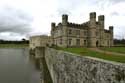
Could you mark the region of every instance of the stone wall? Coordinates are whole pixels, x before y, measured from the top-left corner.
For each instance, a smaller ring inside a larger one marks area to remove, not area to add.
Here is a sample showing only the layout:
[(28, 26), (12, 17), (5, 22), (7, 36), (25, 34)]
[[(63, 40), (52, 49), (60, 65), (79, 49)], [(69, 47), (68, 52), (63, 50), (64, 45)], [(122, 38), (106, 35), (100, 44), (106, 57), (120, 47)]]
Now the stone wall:
[(56, 49), (46, 48), (45, 55), (45, 60), (51, 76), (53, 83), (125, 83), (125, 64), (113, 62), (103, 60), (99, 59), (92, 58), (83, 56), (81, 56), (74, 54), (66, 52), (60, 51), (54, 50)]
[(45, 46), (44, 47), (47, 45), (51, 46), (52, 45), (52, 41), (50, 36), (44, 35), (37, 35), (35, 36), (31, 36), (29, 40), (30, 42), (29, 46), (31, 50), (32, 48), (32, 50), (35, 49), (37, 47)]

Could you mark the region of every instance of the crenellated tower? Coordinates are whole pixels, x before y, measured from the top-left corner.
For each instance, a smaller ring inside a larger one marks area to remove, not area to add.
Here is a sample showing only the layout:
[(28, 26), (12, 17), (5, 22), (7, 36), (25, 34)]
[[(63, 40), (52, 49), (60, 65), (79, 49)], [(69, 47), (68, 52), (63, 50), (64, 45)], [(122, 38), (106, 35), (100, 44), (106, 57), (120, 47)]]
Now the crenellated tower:
[(54, 45), (54, 31), (56, 27), (56, 23), (52, 22), (51, 25), (51, 33), (52, 41), (51, 41)]
[(68, 23), (68, 15), (67, 14), (63, 14), (62, 17), (62, 25), (65, 25), (65, 27)]
[(89, 27), (88, 32), (88, 46), (91, 47), (96, 47), (96, 12), (91, 12), (90, 15)]
[(67, 39), (68, 33), (68, 15), (67, 14), (63, 14), (62, 17), (62, 24), (63, 30), (62, 28), (63, 32), (63, 43), (64, 47), (67, 47), (68, 45), (68, 37)]
[(104, 29), (105, 25), (104, 21), (105, 23), (105, 19), (104, 15), (102, 15), (98, 16), (99, 29), (100, 37), (99, 41), (100, 39), (100, 46), (104, 46)]
[(89, 15), (89, 21), (85, 22), (81, 24), (74, 23), (70, 22), (68, 22), (68, 16), (67, 14), (63, 14), (61, 20), (62, 18), (61, 23), (59, 23), (56, 25), (55, 23), (51, 23), (51, 34), (54, 44), (58, 46), (65, 47), (84, 47), (82, 46), (92, 47), (109, 46), (113, 46), (113, 26), (111, 26), (110, 25), (109, 30), (105, 29), (105, 16), (103, 15), (99, 15), (98, 17), (98, 21), (96, 21), (96, 12), (91, 12)]
[(109, 26), (110, 36), (110, 46), (113, 46), (114, 45), (113, 38), (113, 26)]

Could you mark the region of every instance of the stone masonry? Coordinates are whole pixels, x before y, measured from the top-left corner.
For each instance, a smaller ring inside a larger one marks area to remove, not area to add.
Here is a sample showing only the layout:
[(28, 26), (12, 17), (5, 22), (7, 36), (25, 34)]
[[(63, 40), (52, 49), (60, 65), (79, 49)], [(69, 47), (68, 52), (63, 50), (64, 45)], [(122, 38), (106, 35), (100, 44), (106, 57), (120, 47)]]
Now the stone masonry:
[(45, 60), (51, 76), (53, 82), (51, 83), (125, 83), (125, 64), (121, 63), (113, 62), (100, 59), (95, 58), (82, 56), (75, 54), (70, 53), (56, 50), (55, 49), (47, 48), (45, 52)]
[(51, 25), (51, 35), (53, 44), (58, 46), (65, 47), (90, 47), (107, 46), (113, 46), (113, 26), (110, 26), (108, 31), (107, 29), (106, 31), (105, 27), (105, 19), (104, 15), (102, 15), (98, 16), (98, 21), (96, 21), (96, 14), (95, 12), (91, 12), (90, 15), (90, 20), (87, 22), (81, 24), (77, 24), (68, 22), (68, 15), (65, 15), (67, 14), (62, 15), (62, 22), (57, 25), (53, 22)]

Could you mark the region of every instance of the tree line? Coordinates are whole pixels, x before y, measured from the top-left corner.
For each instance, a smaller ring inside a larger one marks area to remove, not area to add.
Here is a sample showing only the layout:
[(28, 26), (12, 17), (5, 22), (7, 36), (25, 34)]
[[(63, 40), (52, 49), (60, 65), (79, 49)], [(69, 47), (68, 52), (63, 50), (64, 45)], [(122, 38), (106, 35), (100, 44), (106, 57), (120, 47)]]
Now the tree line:
[(114, 39), (114, 45), (118, 45), (116, 46), (120, 45), (124, 45), (125, 47), (125, 39)]
[(29, 40), (23, 39), (19, 41), (13, 40), (0, 40), (0, 44), (29, 44)]

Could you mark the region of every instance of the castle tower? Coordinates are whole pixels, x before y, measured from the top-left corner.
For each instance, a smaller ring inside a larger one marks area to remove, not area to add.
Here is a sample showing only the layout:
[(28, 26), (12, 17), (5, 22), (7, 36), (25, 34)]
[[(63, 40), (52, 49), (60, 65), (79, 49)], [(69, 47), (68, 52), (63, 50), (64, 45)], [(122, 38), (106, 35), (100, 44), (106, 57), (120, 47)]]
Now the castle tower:
[(53, 37), (53, 32), (55, 29), (56, 25), (53, 21), (51, 24), (51, 34)]
[(51, 30), (55, 30), (54, 29), (56, 25), (53, 21), (51, 24)]
[(104, 21), (105, 19), (104, 15), (99, 15), (101, 16), (98, 16), (99, 29), (100, 33), (99, 31), (100, 35), (100, 46), (104, 46), (104, 29), (105, 25)]
[(96, 31), (96, 12), (91, 12), (90, 15), (90, 20), (88, 34), (88, 46), (91, 47), (96, 47), (96, 33), (95, 35)]
[(51, 35), (52, 39), (51, 43), (54, 44), (55, 43), (54, 40), (54, 32), (56, 25), (53, 21), (51, 24)]
[(68, 15), (67, 14), (63, 14), (62, 17), (62, 29), (63, 33), (62, 31), (63, 35), (63, 38), (62, 36), (63, 41), (64, 42), (62, 42), (64, 47), (68, 47), (68, 37), (67, 39), (68, 33)]
[(114, 45), (113, 38), (113, 26), (109, 26), (110, 34), (111, 32), (110, 37), (110, 46), (113, 46)]
[(67, 14), (63, 14), (62, 17), (62, 25), (67, 25), (68, 23), (68, 15)]

